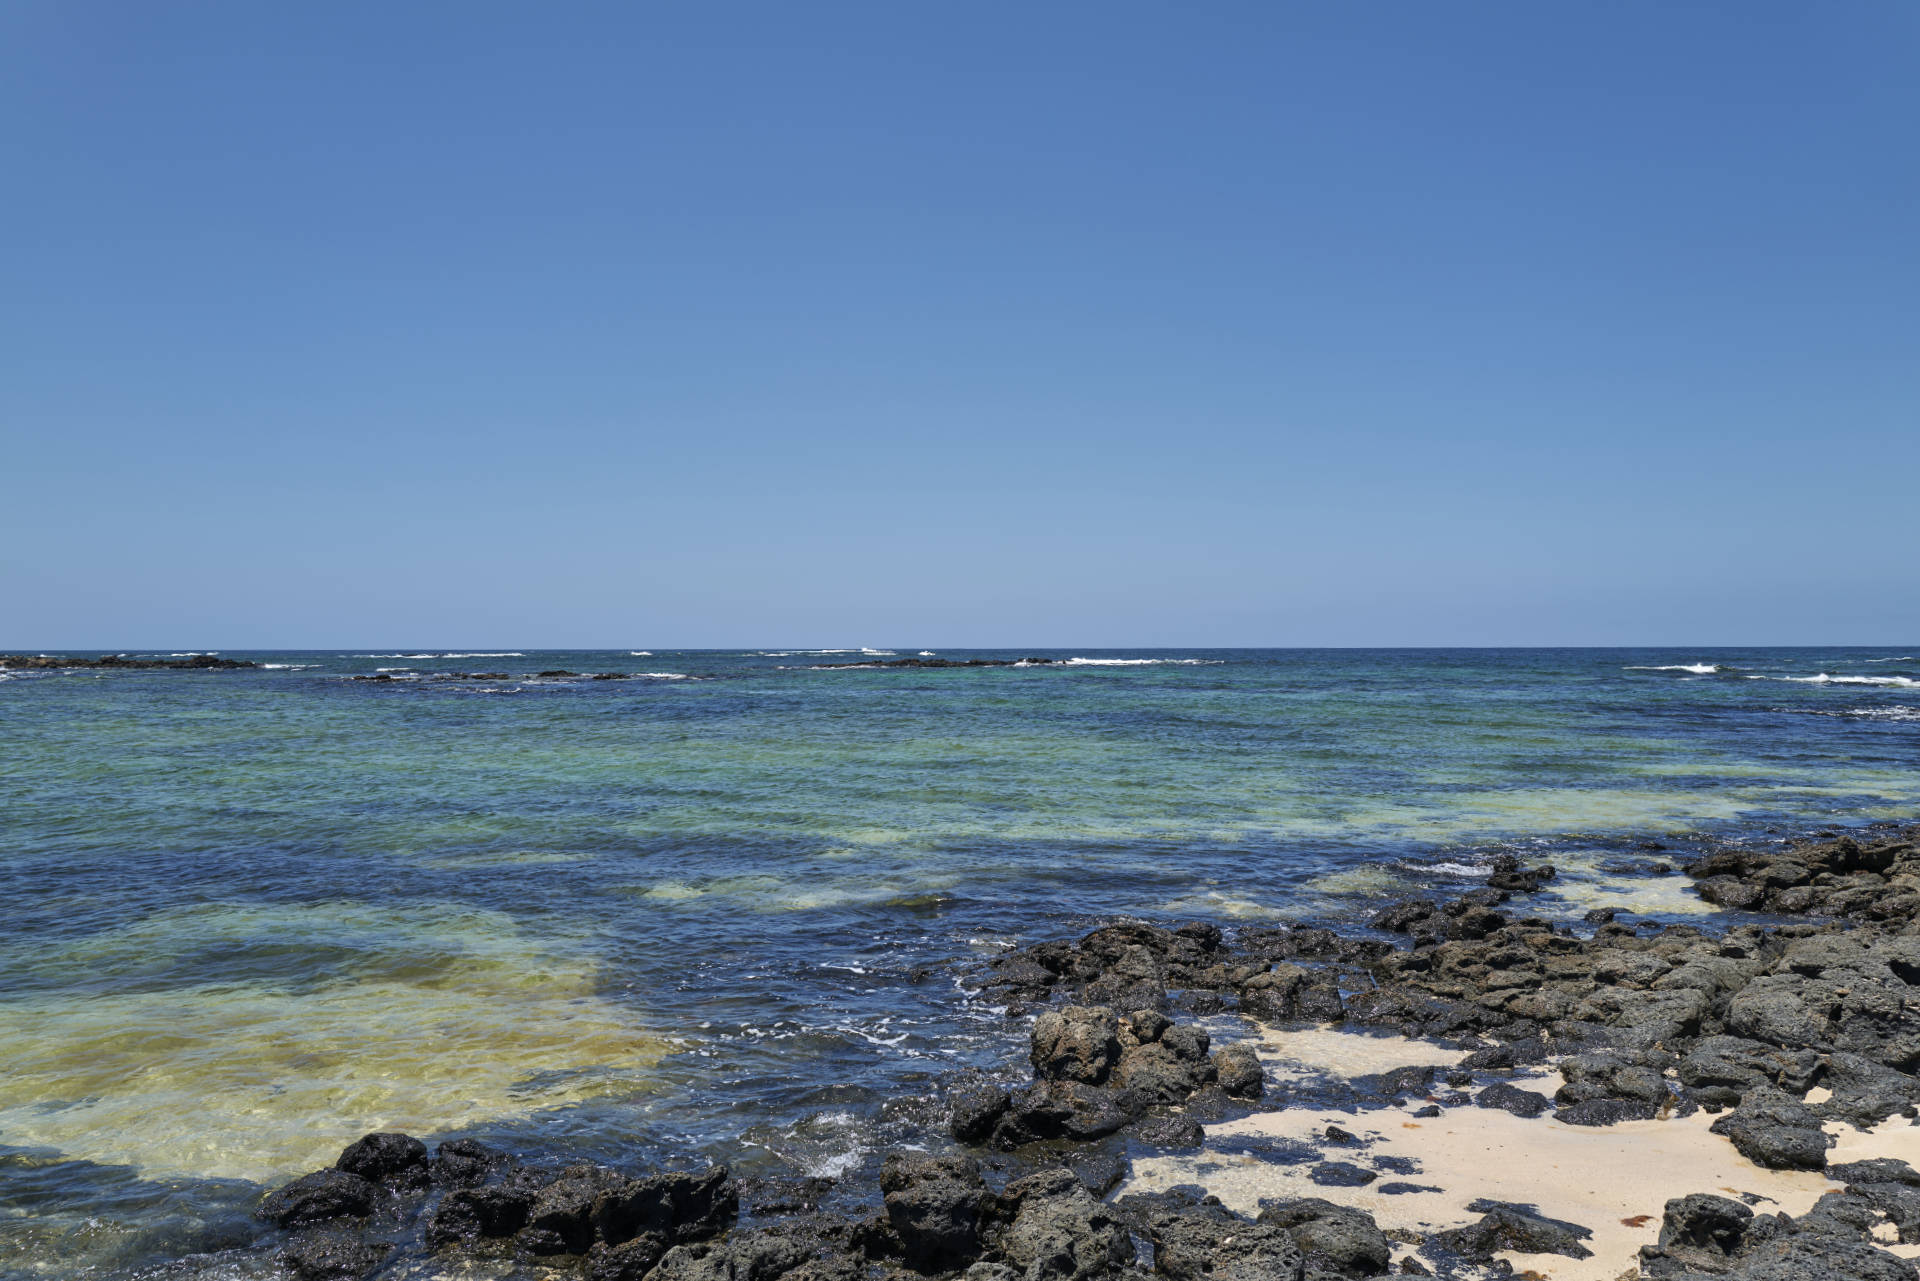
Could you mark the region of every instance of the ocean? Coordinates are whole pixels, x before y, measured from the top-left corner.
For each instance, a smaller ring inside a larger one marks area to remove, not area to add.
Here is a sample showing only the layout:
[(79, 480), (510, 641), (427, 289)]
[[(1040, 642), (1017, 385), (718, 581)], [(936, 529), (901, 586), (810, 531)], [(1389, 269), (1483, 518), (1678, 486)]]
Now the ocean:
[[(675, 651), (636, 648), (588, 653), (403, 649), (225, 654), (263, 664), (257, 671), (0, 671), (0, 1276), (129, 1275), (175, 1256), (248, 1242), (260, 1187), (329, 1162), (346, 1142), (373, 1128), (485, 1139), (520, 1152), (641, 1164), (717, 1159), (750, 1173), (838, 1176), (927, 1131), (942, 1084), (1016, 1057), (1015, 1029), (958, 976), (1013, 944), (1084, 930), (1103, 917), (1359, 923), (1391, 897), (1476, 882), (1497, 852), (1553, 861), (1563, 875), (1529, 910), (1575, 920), (1601, 897), (1660, 920), (1701, 914), (1683, 878), (1635, 874), (1714, 840), (1752, 840), (1920, 813), (1920, 648), (1628, 650), (829, 650)], [(1055, 662), (940, 669), (879, 666), (916, 656)]]

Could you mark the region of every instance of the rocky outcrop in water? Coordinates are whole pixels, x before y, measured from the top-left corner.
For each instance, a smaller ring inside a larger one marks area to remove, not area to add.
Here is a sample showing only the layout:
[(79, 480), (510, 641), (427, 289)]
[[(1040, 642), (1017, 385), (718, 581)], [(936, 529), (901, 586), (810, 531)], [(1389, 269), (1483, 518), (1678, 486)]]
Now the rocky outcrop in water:
[(110, 670), (222, 670), (257, 669), (260, 665), (252, 661), (223, 658), (210, 654), (199, 654), (177, 658), (131, 658), (121, 654), (106, 654), (93, 658), (16, 654), (0, 656), (0, 669), (29, 670), (103, 669)]

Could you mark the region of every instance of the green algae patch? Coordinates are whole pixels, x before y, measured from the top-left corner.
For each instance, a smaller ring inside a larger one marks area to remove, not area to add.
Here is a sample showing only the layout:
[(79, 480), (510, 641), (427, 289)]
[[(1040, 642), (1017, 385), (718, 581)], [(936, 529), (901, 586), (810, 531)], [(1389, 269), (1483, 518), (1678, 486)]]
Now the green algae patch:
[(0, 1144), (137, 1169), (143, 1174), (267, 1180), (330, 1163), (344, 1144), (372, 1129), (400, 1129), (429, 1134), (599, 1098), (646, 1093), (653, 1066), (668, 1049), (634, 1010), (603, 997), (593, 961), (524, 935), (503, 913), (348, 905), (215, 906), (159, 917), (55, 950), (36, 966), (88, 971), (87, 988), (31, 992), (0, 1003), (0, 1040), (9, 1046), (10, 1070), (0, 1081)]

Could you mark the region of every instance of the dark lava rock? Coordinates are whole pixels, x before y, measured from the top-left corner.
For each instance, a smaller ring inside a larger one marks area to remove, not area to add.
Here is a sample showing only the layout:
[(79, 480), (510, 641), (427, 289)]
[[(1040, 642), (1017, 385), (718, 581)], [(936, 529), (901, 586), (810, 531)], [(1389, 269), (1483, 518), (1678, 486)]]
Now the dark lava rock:
[(1201, 1124), (1187, 1117), (1163, 1116), (1148, 1119), (1137, 1124), (1129, 1133), (1139, 1142), (1150, 1146), (1182, 1150), (1196, 1149), (1204, 1145), (1205, 1131)]
[(1033, 1142), (1055, 1139), (1089, 1141), (1113, 1134), (1141, 1116), (1149, 1102), (1137, 1092), (1047, 1080), (1013, 1096), (1006, 1112), (997, 1121), (990, 1140), (993, 1146), (1007, 1151)]
[[(1178, 1103), (1215, 1078), (1215, 1068), (1208, 1054), (1210, 1042), (1205, 1030), (1191, 1025), (1170, 1025), (1155, 1029), (1156, 1039), (1124, 1048), (1113, 1081), (1121, 1087), (1138, 1091), (1153, 1102)], [(1165, 1017), (1154, 1013), (1154, 1019)]]
[(228, 659), (209, 654), (194, 655), (181, 659), (131, 659), (119, 654), (107, 654), (94, 659), (18, 654), (0, 656), (0, 669), (57, 670), (84, 668), (138, 670), (233, 670), (258, 668), (258, 664), (252, 661)]
[(1265, 1083), (1264, 1070), (1252, 1048), (1242, 1043), (1216, 1050), (1212, 1057), (1216, 1079), (1226, 1094), (1234, 1098), (1257, 1099), (1264, 1093)]
[(438, 1146), (428, 1166), (433, 1183), (449, 1188), (474, 1187), (483, 1184), (495, 1171), (507, 1168), (513, 1164), (511, 1156), (474, 1140), (464, 1139), (445, 1142)]
[(657, 1235), (676, 1245), (706, 1239), (725, 1231), (737, 1218), (740, 1192), (727, 1166), (713, 1166), (704, 1171), (662, 1173), (616, 1185), (596, 1199), (593, 1211), (594, 1228), (602, 1240), (614, 1245), (642, 1235)]
[(1557, 875), (1556, 870), (1550, 864), (1526, 869), (1514, 855), (1502, 854), (1495, 858), (1492, 871), (1486, 882), (1489, 887), (1510, 892), (1536, 892), (1543, 883), (1553, 880)]
[(1102, 1198), (1125, 1180), (1129, 1167), (1124, 1160), (1113, 1154), (1081, 1150), (1070, 1154), (1066, 1160), (1066, 1165), (1095, 1198)]
[(965, 1157), (937, 1157), (922, 1153), (898, 1153), (888, 1156), (879, 1175), (888, 1218), (911, 1266), (923, 1271), (947, 1271), (964, 1266), (980, 1254), (981, 1219), (989, 1198), (976, 1163)]
[(1820, 1119), (1804, 1104), (1769, 1086), (1752, 1090), (1734, 1111), (1716, 1120), (1710, 1128), (1715, 1133), (1728, 1137), (1738, 1151), (1756, 1164), (1772, 1169), (1824, 1169), (1827, 1150), (1833, 1141), (1821, 1128)]
[(393, 1250), (392, 1242), (368, 1241), (350, 1233), (322, 1229), (300, 1233), (285, 1244), (280, 1253), (280, 1262), (296, 1281), (356, 1281), (370, 1275), (382, 1265)]
[(469, 1244), (480, 1238), (500, 1238), (513, 1236), (525, 1226), (534, 1198), (533, 1189), (516, 1186), (501, 1186), (489, 1188), (461, 1188), (451, 1191), (441, 1200), (425, 1227), (425, 1240), (431, 1250), (450, 1245)]
[[(783, 1226), (732, 1234), (723, 1241), (681, 1245), (669, 1250), (648, 1275), (656, 1281), (771, 1281), (775, 1278), (795, 1275), (800, 1269), (832, 1257), (820, 1240), (805, 1231)], [(625, 1275), (605, 1281), (627, 1281)], [(604, 1281), (596, 1275), (591, 1281)]]
[(1324, 1264), (1342, 1276), (1365, 1277), (1383, 1274), (1391, 1258), (1389, 1243), (1372, 1216), (1359, 1209), (1337, 1205), (1319, 1198), (1299, 1198), (1262, 1207), (1256, 1221), (1286, 1229), (1302, 1249), (1309, 1264)]
[(429, 1180), (427, 1146), (417, 1138), (398, 1132), (377, 1132), (368, 1134), (347, 1147), (336, 1161), (336, 1168), (373, 1182), (402, 1187), (422, 1187)]
[(985, 1142), (1010, 1107), (1011, 1099), (1008, 1091), (991, 1087), (977, 1087), (956, 1095), (951, 1105), (949, 1131), (955, 1139), (964, 1143), (977, 1144)]
[(1347, 1162), (1322, 1162), (1311, 1169), (1308, 1176), (1316, 1185), (1336, 1187), (1358, 1187), (1373, 1182), (1378, 1176), (1376, 1172)]
[(1679, 1079), (1703, 1103), (1725, 1106), (1736, 1105), (1744, 1094), (1759, 1086), (1774, 1085), (1791, 1094), (1804, 1095), (1824, 1070), (1818, 1054), (1811, 1050), (1790, 1050), (1735, 1036), (1717, 1035), (1700, 1038), (1681, 1058), (1676, 1068)]
[(595, 1209), (603, 1196), (624, 1192), (634, 1181), (619, 1172), (603, 1166), (582, 1163), (569, 1167), (536, 1192), (526, 1222), (517, 1239), (532, 1254), (584, 1253), (596, 1238)]
[(1486, 1086), (1475, 1099), (1476, 1106), (1502, 1110), (1523, 1118), (1538, 1117), (1548, 1106), (1548, 1100), (1545, 1096), (1535, 1092), (1524, 1090), (1502, 1082)]
[(1556, 1120), (1565, 1124), (1600, 1127), (1630, 1120), (1652, 1120), (1658, 1115), (1658, 1106), (1651, 1102), (1630, 1099), (1598, 1098), (1559, 1108), (1554, 1115)]
[(586, 1258), (587, 1281), (642, 1281), (671, 1248), (665, 1238), (656, 1233), (646, 1233), (616, 1245), (597, 1243), (591, 1247)]
[(1725, 1197), (1708, 1194), (1693, 1194), (1666, 1202), (1658, 1244), (1664, 1249), (1679, 1247), (1706, 1251), (1721, 1257), (1731, 1256), (1737, 1251), (1744, 1235), (1754, 1216), (1749, 1206)]
[(999, 1243), (1007, 1261), (1030, 1281), (1085, 1281), (1105, 1275), (1132, 1259), (1134, 1251), (1128, 1229), (1110, 1207), (1095, 1199), (1069, 1170), (1057, 1169), (1040, 1172), (1010, 1184), (1001, 1198), (1013, 1216)]
[(1431, 1239), (1444, 1248), (1470, 1257), (1490, 1258), (1496, 1250), (1509, 1250), (1525, 1253), (1555, 1253), (1578, 1259), (1591, 1257), (1592, 1251), (1580, 1243), (1592, 1235), (1591, 1231), (1578, 1225), (1542, 1216), (1527, 1206), (1482, 1201), (1469, 1203), (1468, 1211), (1484, 1214), (1477, 1224), (1436, 1234)]
[(1233, 1214), (1213, 1200), (1198, 1201), (1178, 1191), (1159, 1195), (1126, 1198), (1126, 1207), (1139, 1218), (1142, 1232), (1154, 1246), (1154, 1272), (1173, 1281), (1299, 1281), (1304, 1267), (1304, 1252), (1288, 1230), (1269, 1223), (1256, 1223)]
[(261, 1216), (284, 1228), (325, 1222), (347, 1217), (365, 1217), (372, 1212), (376, 1188), (364, 1178), (341, 1170), (329, 1169), (308, 1174), (287, 1184), (266, 1197), (260, 1209)]
[(1030, 1059), (1036, 1075), (1044, 1080), (1072, 1081), (1092, 1085), (1103, 1084), (1120, 1059), (1121, 1048), (1118, 1036), (1118, 1018), (1112, 1008), (1093, 1006), (1068, 1006), (1058, 1010), (1048, 1010), (1037, 1017), (1031, 1033)]

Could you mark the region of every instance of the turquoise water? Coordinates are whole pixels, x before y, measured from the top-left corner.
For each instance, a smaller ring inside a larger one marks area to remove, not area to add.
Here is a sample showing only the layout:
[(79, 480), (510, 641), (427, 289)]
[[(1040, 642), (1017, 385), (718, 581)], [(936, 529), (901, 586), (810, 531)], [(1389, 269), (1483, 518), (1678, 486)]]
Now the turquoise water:
[[(1573, 871), (1543, 908), (1574, 915), (1611, 890), (1658, 916), (1701, 908), (1674, 880), (1619, 882), (1600, 865), (1651, 838), (1682, 849), (1701, 837), (1910, 816), (1920, 807), (1920, 650), (1042, 651), (1072, 664), (951, 670), (816, 669), (886, 654), (795, 652), (230, 654), (274, 665), (261, 671), (1, 673), (0, 1038), (12, 1059), (0, 1084), (0, 1275), (116, 1275), (170, 1255), (249, 1240), (245, 1209), (260, 1185), (327, 1162), (347, 1140), (374, 1127), (489, 1137), (521, 1149), (646, 1160), (706, 1154), (773, 1171), (843, 1172), (919, 1121), (903, 1100), (957, 1069), (1005, 1055), (1003, 1022), (966, 1002), (949, 966), (1105, 913), (1354, 920), (1385, 894), (1462, 882), (1495, 851), (1523, 845)], [(640, 674), (618, 682), (532, 675), (549, 669)]]

